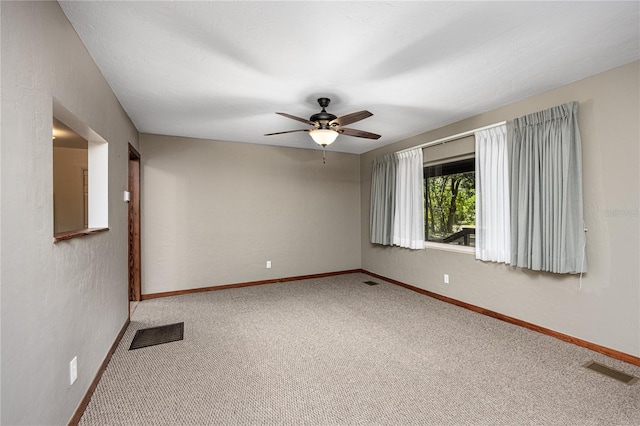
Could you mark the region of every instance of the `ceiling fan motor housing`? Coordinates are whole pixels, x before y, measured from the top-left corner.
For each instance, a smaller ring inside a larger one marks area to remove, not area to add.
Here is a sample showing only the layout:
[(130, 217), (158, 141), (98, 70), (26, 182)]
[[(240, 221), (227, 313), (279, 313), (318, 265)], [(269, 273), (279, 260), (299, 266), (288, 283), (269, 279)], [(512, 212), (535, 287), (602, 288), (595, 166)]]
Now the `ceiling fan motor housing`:
[(330, 129), (329, 122), (335, 120), (337, 116), (326, 112), (325, 108), (329, 105), (331, 99), (322, 97), (324, 98), (318, 98), (318, 102), (322, 109), (322, 111), (311, 116), (309, 120), (310, 121), (318, 123), (320, 129)]

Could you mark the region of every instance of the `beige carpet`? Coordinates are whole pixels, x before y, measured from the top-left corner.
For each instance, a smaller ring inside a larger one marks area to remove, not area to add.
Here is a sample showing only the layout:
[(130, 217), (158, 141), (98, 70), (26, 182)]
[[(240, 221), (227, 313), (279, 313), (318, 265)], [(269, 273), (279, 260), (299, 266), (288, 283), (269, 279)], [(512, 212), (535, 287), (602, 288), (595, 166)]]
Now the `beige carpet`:
[[(131, 324), (105, 372), (82, 419), (81, 425), (203, 425), (207, 424), (380, 425), (640, 425), (640, 383), (630, 386), (581, 367), (591, 359), (640, 377), (639, 368), (537, 333), (456, 307), (377, 279), (377, 287), (364, 284), (370, 277), (361, 273), (327, 278), (225, 290), (144, 301), (137, 306)], [(184, 341), (127, 351), (137, 329), (184, 321)]]

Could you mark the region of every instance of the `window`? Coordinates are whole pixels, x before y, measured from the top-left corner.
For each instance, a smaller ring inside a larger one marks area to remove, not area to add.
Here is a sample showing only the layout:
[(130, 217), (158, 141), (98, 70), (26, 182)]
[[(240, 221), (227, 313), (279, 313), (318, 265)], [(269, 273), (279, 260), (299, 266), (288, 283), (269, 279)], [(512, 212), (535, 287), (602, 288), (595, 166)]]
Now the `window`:
[(60, 121), (53, 119), (53, 191), (54, 213), (54, 234), (88, 228), (88, 185), (88, 142)]
[(424, 170), (425, 210), (425, 241), (468, 246), (475, 246), (475, 158), (467, 158), (466, 159), (427, 166)]
[(53, 143), (53, 225), (54, 242), (101, 231), (108, 230), (108, 144), (104, 139), (58, 102), (54, 98), (52, 127)]

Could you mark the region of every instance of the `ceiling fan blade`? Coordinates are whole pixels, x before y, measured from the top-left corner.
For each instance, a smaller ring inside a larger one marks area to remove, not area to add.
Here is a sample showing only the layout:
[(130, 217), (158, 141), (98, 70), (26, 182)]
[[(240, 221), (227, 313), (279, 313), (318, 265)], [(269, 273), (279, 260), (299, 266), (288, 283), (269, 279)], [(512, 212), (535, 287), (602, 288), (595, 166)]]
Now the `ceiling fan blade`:
[(266, 134), (264, 136), (276, 135), (281, 134), (291, 133), (298, 132), (308, 132), (312, 129), (298, 129), (300, 130), (295, 130), (278, 132)]
[(378, 139), (382, 136), (380, 135), (360, 130), (341, 127), (337, 130), (339, 133), (344, 135), (358, 137), (372, 139)]
[(337, 118), (331, 121), (331, 124), (335, 123), (341, 126), (351, 124), (369, 117), (373, 115), (371, 112), (364, 110), (361, 111), (345, 115)]
[(292, 119), (298, 121), (314, 126), (315, 126), (315, 123), (306, 119), (298, 117), (285, 113), (280, 112), (276, 112), (276, 114)]

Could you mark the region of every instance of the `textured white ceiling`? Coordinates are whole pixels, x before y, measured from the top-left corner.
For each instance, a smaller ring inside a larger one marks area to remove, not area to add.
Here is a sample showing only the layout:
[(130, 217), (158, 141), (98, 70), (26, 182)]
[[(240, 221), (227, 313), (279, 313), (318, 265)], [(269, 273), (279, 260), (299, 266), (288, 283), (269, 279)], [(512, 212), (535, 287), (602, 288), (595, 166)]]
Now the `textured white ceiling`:
[(253, 2), (172, 2), (60, 1), (61, 6), (139, 131), (149, 133), (308, 148), (316, 147), (306, 132), (266, 137), (264, 133), (305, 128), (304, 124), (273, 114), (278, 111), (306, 118), (320, 110), (315, 100), (322, 96), (333, 100), (327, 110), (338, 116), (367, 108), (375, 116), (348, 126), (383, 135), (378, 141), (342, 136), (330, 147), (335, 151), (361, 153), (580, 79), (640, 58), (640, 33), (639, 2)]

